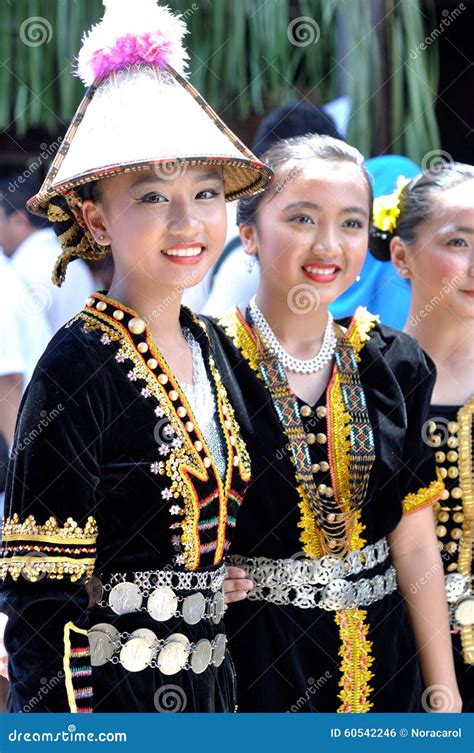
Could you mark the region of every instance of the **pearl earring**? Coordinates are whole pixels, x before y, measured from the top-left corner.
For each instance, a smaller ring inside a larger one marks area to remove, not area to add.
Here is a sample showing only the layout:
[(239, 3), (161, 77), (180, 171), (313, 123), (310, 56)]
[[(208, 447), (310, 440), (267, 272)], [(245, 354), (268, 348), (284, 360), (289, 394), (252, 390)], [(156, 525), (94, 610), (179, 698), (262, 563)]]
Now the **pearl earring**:
[(103, 240), (105, 239), (105, 235), (103, 234), (99, 236), (99, 240)]
[(251, 274), (254, 270), (256, 265), (256, 256), (247, 254), (246, 257), (246, 263), (245, 261), (247, 273)]
[(409, 269), (405, 267), (401, 268), (400, 272), (403, 276), (407, 276), (409, 273)]
[(361, 280), (361, 276), (359, 275), (357, 276), (355, 281), (358, 282)]

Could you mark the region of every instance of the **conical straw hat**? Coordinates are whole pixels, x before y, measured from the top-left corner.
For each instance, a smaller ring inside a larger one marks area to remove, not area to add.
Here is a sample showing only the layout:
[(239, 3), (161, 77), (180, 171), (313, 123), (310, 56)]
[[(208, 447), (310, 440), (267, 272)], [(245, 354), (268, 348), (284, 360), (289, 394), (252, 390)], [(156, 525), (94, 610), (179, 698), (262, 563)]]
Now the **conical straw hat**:
[(180, 177), (189, 165), (222, 165), (226, 200), (234, 200), (263, 190), (273, 174), (226, 126), (185, 77), (186, 52), (181, 42), (187, 29), (181, 18), (150, 0), (107, 0), (103, 18), (84, 38), (78, 58), (77, 72), (88, 88), (39, 192), (28, 201), (27, 206), (31, 212), (47, 217), (53, 224), (63, 251), (53, 271), (53, 283), (61, 285), (69, 261), (80, 256), (87, 259), (98, 259), (110, 250), (96, 244), (83, 221), (80, 194), (75, 190), (80, 186), (115, 174), (152, 168), (161, 179)]
[[(264, 189), (272, 173), (226, 126), (190, 83), (169, 63), (170, 59), (183, 70), (186, 54), (180, 40), (185, 30), (183, 22), (165, 8), (157, 6), (154, 0), (109, 0), (103, 20), (85, 37), (79, 58), (79, 75), (88, 83), (97, 71), (101, 77), (91, 84), (75, 115), (60, 149), (38, 194), (28, 201), (28, 207), (32, 212), (46, 215), (50, 199), (82, 184), (115, 174), (154, 166), (160, 176), (174, 177), (184, 171), (188, 164), (219, 164), (223, 166), (225, 195), (229, 201)], [(129, 31), (134, 26), (142, 29), (142, 34)]]

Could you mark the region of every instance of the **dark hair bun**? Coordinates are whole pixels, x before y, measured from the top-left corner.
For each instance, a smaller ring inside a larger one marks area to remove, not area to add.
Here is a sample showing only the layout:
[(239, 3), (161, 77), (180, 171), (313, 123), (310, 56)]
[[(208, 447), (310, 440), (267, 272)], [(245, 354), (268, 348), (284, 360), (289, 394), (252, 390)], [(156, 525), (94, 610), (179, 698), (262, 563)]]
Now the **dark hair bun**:
[(369, 235), (369, 250), (372, 255), (375, 258), (380, 261), (390, 261), (391, 257), (390, 250), (390, 242), (394, 235), (395, 234), (388, 231), (383, 231), (373, 225), (372, 224)]

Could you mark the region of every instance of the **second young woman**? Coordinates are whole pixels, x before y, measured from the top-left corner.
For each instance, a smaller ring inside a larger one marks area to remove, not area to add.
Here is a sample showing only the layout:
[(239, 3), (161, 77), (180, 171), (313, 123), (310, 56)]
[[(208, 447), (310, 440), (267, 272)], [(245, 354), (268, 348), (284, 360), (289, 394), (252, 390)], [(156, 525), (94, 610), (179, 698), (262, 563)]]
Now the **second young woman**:
[[(238, 414), (253, 464), (253, 480), (238, 514), (227, 588), (230, 605), (226, 619), (237, 669), (240, 711), (402, 712), (436, 708), (440, 684), (446, 696), (442, 710), (461, 709), (453, 666), (441, 570), (431, 508), (443, 492), (429, 447), (422, 442), (421, 433), (434, 381), (434, 365), (410, 337), (380, 325), (366, 310), (359, 309), (350, 320), (332, 322), (327, 306), (357, 278), (367, 250), (372, 203), (371, 186), (358, 151), (329, 137), (301, 137), (276, 144), (264, 158), (275, 171), (275, 180), (262, 196), (240, 202), (240, 233), (248, 255), (258, 255), (261, 271), (260, 289), (245, 313), (235, 309), (215, 323), (208, 321), (220, 368)], [(435, 573), (422, 589), (420, 584), (427, 572)]]

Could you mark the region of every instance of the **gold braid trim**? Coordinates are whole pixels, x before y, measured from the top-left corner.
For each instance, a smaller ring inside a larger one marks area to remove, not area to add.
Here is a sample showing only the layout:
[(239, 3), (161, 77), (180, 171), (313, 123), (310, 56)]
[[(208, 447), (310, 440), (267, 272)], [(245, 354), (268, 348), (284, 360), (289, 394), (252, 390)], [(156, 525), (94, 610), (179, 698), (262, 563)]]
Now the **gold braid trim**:
[[(341, 500), (341, 508), (348, 519), (349, 549), (354, 550), (362, 549), (366, 543), (361, 534), (365, 527), (360, 521), (361, 511), (357, 510), (354, 516), (351, 511), (350, 440), (350, 416), (345, 407), (341, 387), (341, 379), (335, 364), (332, 379), (328, 388), (328, 442), (332, 481), (335, 492), (335, 497)], [(355, 313), (346, 336), (353, 350), (357, 362), (360, 362), (360, 354), (366, 342), (370, 340), (370, 332), (379, 321), (379, 317), (370, 313), (365, 307), (359, 307)]]
[(239, 350), (247, 361), (249, 365), (257, 375), (260, 380), (262, 378), (258, 366), (258, 346), (256, 337), (254, 336), (250, 327), (245, 320), (238, 308), (234, 306), (221, 317), (217, 321), (234, 344)]
[(64, 281), (68, 264), (75, 257), (91, 260), (97, 260), (102, 258), (110, 252), (110, 246), (100, 246), (96, 243), (85, 222), (82, 213), (82, 199), (73, 189), (60, 198), (66, 203), (68, 210), (54, 203), (54, 197), (48, 206), (47, 213), (48, 218), (52, 223), (70, 222), (69, 226), (58, 236), (62, 252), (56, 261), (52, 274), (52, 283), (59, 287)]
[[(470, 589), (472, 593), (472, 568), (474, 533), (474, 458), (472, 452), (474, 408), (474, 397), (471, 397), (463, 407), (458, 411), (459, 437), (459, 457), (458, 461), (459, 473), (459, 482), (462, 492), (462, 501), (464, 518), (463, 525), (463, 533), (460, 543), (460, 548), (458, 560), (458, 572), (462, 575), (470, 578)], [(461, 642), (464, 660), (466, 664), (474, 664), (474, 624), (461, 626)]]
[(367, 640), (368, 626), (365, 622), (367, 611), (357, 609), (353, 610), (341, 610), (336, 613), (335, 620), (338, 625), (342, 644), (338, 654), (342, 657), (341, 668), (342, 676), (338, 685), (342, 688), (339, 697), (342, 703), (338, 709), (338, 713), (367, 713), (373, 705), (369, 698), (374, 689), (368, 684), (373, 675), (370, 669), (374, 659), (371, 655), (372, 642)]
[(444, 489), (444, 483), (441, 477), (440, 469), (436, 468), (437, 479), (432, 481), (428, 487), (422, 487), (415, 493), (409, 493), (402, 501), (403, 515), (409, 515), (425, 507), (433, 504), (438, 501)]
[(4, 581), (9, 574), (14, 582), (22, 575), (31, 582), (35, 582), (46, 575), (53, 580), (61, 580), (65, 577), (70, 577), (71, 582), (75, 582), (85, 575), (87, 579), (92, 577), (94, 571), (95, 559), (74, 559), (66, 557), (43, 557), (36, 559), (27, 556), (15, 556), (7, 559), (3, 559), (0, 563), (0, 579)]
[(10, 518), (6, 518), (3, 529), (3, 541), (7, 542), (24, 540), (31, 541), (45, 541), (51, 543), (56, 543), (86, 545), (95, 545), (98, 533), (97, 521), (90, 515), (87, 519), (86, 525), (82, 529), (71, 516), (67, 518), (64, 526), (60, 526), (54, 516), (50, 517), (44, 525), (38, 525), (33, 515), (28, 516), (23, 523), (20, 523), (18, 514), (16, 513)]
[(366, 308), (361, 306), (356, 310), (347, 335), (355, 354), (357, 362), (360, 362), (360, 353), (366, 342), (370, 340), (370, 332), (376, 324), (380, 322), (380, 316), (371, 314)]
[(308, 557), (318, 559), (323, 556), (323, 553), (320, 540), (320, 532), (316, 522), (316, 518), (302, 485), (296, 486), (300, 500), (298, 504), (300, 510), (301, 518), (297, 525), (303, 530), (300, 536), (300, 542), (302, 543), (304, 552)]
[(70, 221), (70, 217), (63, 209), (56, 205), (50, 203), (47, 208), (47, 217), (50, 222), (61, 222)]

